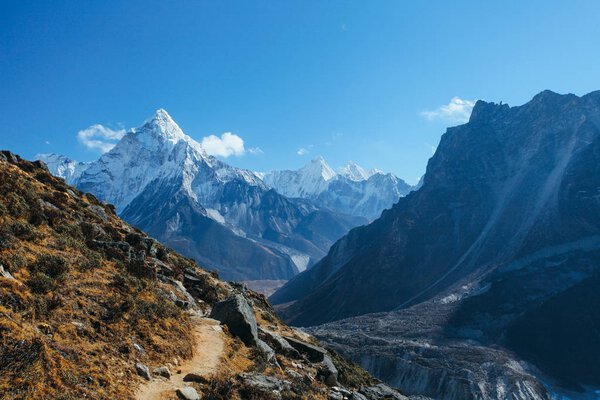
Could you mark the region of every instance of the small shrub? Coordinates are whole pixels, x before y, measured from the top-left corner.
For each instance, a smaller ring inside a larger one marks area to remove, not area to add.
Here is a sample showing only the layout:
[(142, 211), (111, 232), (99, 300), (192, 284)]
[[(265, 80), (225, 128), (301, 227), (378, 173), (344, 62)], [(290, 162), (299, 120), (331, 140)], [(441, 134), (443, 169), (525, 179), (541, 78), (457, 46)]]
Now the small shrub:
[(27, 260), (19, 253), (2, 253), (0, 256), (0, 262), (8, 271), (13, 272), (19, 270), (27, 265)]
[(235, 390), (235, 385), (233, 381), (229, 379), (213, 378), (209, 383), (203, 390), (204, 399), (209, 400), (228, 400), (234, 398)]
[(66, 260), (62, 257), (57, 255), (49, 254), (41, 254), (38, 258), (34, 264), (29, 268), (33, 272), (40, 272), (52, 278), (57, 279), (62, 277), (68, 270), (68, 264)]
[(34, 300), (34, 306), (33, 304), (34, 313), (34, 317), (37, 319), (45, 319), (48, 317), (49, 313), (49, 309), (48, 304), (45, 297), (43, 296), (36, 296)]
[(29, 211), (29, 207), (26, 202), (22, 197), (15, 193), (11, 191), (6, 197), (8, 206), (9, 214), (17, 218), (26, 216)]
[(13, 234), (11, 229), (5, 225), (1, 225), (0, 228), (0, 250), (9, 249), (13, 247), (15, 240), (15, 238)]
[(92, 270), (99, 268), (102, 264), (102, 259), (97, 253), (90, 250), (85, 250), (87, 251), (83, 251), (84, 259), (79, 268), (83, 271), (87, 271)]
[(56, 287), (55, 281), (43, 272), (34, 272), (31, 276), (26, 283), (33, 293), (44, 294), (55, 289)]
[(26, 222), (16, 221), (10, 224), (9, 228), (13, 235), (19, 238), (24, 240), (33, 241), (37, 239), (38, 235), (30, 224)]
[(133, 275), (140, 278), (151, 278), (155, 277), (156, 273), (154, 269), (143, 260), (131, 260), (127, 265), (127, 271)]
[(152, 321), (157, 319), (172, 318), (179, 317), (181, 314), (181, 310), (173, 303), (169, 301), (152, 302), (144, 300), (136, 300), (134, 304), (134, 308), (131, 314), (131, 320), (134, 324), (139, 320), (144, 319), (148, 321)]
[(144, 281), (122, 270), (119, 274), (115, 275), (115, 276), (111, 285), (123, 293), (138, 293), (144, 289), (145, 285)]

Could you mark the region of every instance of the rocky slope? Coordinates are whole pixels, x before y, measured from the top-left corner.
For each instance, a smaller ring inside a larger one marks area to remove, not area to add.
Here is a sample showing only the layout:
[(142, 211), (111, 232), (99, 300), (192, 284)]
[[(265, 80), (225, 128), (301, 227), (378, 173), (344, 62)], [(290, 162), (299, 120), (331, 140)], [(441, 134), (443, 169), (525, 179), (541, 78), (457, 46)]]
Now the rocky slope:
[[(114, 205), (120, 216), (185, 254), (220, 272), (225, 279), (235, 280), (289, 279), (325, 255), (331, 244), (354, 226), (361, 224), (366, 220), (318, 208), (308, 201), (288, 199), (267, 187), (256, 173), (233, 167), (206, 154), (201, 145), (185, 134), (164, 110), (158, 110), (153, 118), (140, 127), (127, 132), (114, 148), (86, 167), (78, 177), (71, 180), (79, 189), (92, 193), (101, 200)], [(55, 157), (50, 159), (53, 173), (65, 177), (58, 168), (65, 164), (54, 162)]]
[[(373, 379), (362, 370), (322, 347), (310, 336), (286, 326), (276, 317), (264, 297), (242, 287), (229, 285), (118, 218), (111, 207), (53, 177), (42, 163), (31, 163), (5, 151), (0, 153), (0, 368), (0, 399), (132, 399), (136, 398), (235, 399), (380, 399), (387, 393), (397, 400), (405, 397)], [(207, 342), (215, 352), (198, 357), (198, 352), (205, 352)]]
[(350, 162), (340, 169), (339, 173), (334, 171), (322, 157), (317, 157), (301, 169), (294, 171), (289, 170), (273, 171), (264, 175), (264, 181), (280, 193), (291, 198), (302, 198), (310, 200), (319, 206), (337, 211), (346, 214), (359, 216), (372, 220), (380, 216), (383, 210), (389, 208), (400, 198), (414, 189), (401, 179), (390, 173), (384, 173), (378, 170), (367, 171), (355, 163)]
[[(328, 255), (311, 270), (295, 278), (271, 297), (275, 303), (288, 303), (283, 312), (289, 322), (298, 325), (312, 325), (375, 312), (397, 310), (383, 316), (367, 316), (327, 325), (322, 337), (359, 337), (352, 330), (369, 331), (367, 342), (377, 344), (391, 358), (390, 365), (402, 366), (413, 352), (410, 346), (393, 346), (395, 326), (418, 327), (430, 323), (437, 310), (448, 305), (446, 318), (433, 324), (438, 327), (435, 335), (424, 334), (425, 340), (445, 349), (439, 352), (416, 351), (430, 377), (440, 373), (444, 362), (460, 380), (471, 380), (469, 373), (478, 369), (483, 361), (492, 369), (499, 368), (493, 357), (475, 359), (464, 369), (457, 369), (463, 360), (447, 341), (490, 351), (498, 346), (508, 359), (520, 363), (525, 360), (533, 364), (561, 386), (580, 389), (585, 385), (598, 386), (600, 348), (596, 315), (599, 304), (592, 292), (597, 290), (600, 254), (600, 91), (581, 97), (544, 91), (523, 106), (515, 107), (478, 101), (468, 124), (448, 129), (429, 163), (422, 187), (404, 198), (369, 226), (354, 229), (334, 245)], [(351, 350), (355, 359), (377, 353), (367, 345)], [(539, 398), (544, 392), (536, 391), (516, 398)], [(483, 388), (470, 391), (471, 398), (480, 398)], [(416, 307), (423, 313), (418, 318), (408, 311)], [(418, 387), (415, 383), (400, 388), (411, 392)], [(401, 377), (390, 377), (392, 382), (401, 383)], [(522, 389), (505, 392), (510, 397)], [(390, 331), (381, 321), (390, 321)], [(373, 336), (374, 327), (382, 328)], [(341, 338), (340, 345), (349, 342)]]

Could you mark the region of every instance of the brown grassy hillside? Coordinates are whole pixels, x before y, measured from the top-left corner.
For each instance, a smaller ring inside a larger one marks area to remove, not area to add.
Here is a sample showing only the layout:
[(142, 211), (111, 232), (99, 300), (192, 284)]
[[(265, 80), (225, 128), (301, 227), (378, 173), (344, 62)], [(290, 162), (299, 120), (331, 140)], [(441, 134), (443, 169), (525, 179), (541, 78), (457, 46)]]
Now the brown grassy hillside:
[[(140, 362), (151, 367), (167, 365), (176, 370), (179, 362), (191, 358), (193, 351), (192, 318), (207, 314), (213, 305), (234, 293), (242, 293), (251, 305), (259, 325), (280, 334), (297, 337), (309, 342), (313, 340), (283, 325), (262, 296), (218, 280), (217, 275), (198, 268), (194, 262), (177, 254), (120, 220), (114, 213), (113, 208), (51, 176), (41, 163), (30, 163), (8, 152), (1, 152), (0, 157), (0, 321), (0, 399), (132, 399), (142, 380), (136, 372), (135, 363)], [(255, 348), (243, 344), (238, 338), (228, 335), (218, 374), (205, 382), (189, 384), (209, 399), (244, 398), (271, 398), (239, 377), (242, 372), (271, 376), (292, 384), (272, 398), (327, 398), (329, 390), (320, 377), (319, 366), (302, 357), (295, 359), (279, 354), (271, 361)], [(339, 384), (356, 389), (376, 382), (363, 371), (333, 354), (339, 373)], [(182, 284), (193, 275), (195, 289), (188, 291)], [(190, 292), (194, 298), (190, 305)]]

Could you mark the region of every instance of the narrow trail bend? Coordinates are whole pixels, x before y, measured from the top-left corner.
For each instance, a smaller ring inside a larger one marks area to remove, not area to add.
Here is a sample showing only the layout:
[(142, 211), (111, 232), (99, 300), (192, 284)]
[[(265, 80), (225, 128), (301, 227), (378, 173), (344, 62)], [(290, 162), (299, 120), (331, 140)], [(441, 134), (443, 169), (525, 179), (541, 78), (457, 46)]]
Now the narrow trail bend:
[[(203, 318), (197, 317), (193, 318), (195, 343), (194, 346), (194, 354), (191, 359), (183, 361), (181, 365), (173, 368), (171, 379), (168, 379), (154, 376), (152, 380), (141, 385), (136, 392), (136, 400), (162, 400), (168, 398), (174, 398), (176, 389), (191, 385), (183, 381), (183, 377), (190, 373), (195, 373), (207, 377), (215, 374), (221, 359), (224, 349), (223, 332), (218, 321), (208, 318)], [(181, 373), (177, 373), (180, 369)]]

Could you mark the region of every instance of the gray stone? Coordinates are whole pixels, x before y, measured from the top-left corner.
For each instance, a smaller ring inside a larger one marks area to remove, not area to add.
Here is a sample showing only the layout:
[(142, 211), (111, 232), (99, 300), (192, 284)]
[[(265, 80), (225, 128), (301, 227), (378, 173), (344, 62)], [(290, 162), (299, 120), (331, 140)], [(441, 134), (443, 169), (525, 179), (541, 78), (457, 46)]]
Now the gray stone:
[(275, 361), (276, 363), (275, 351), (262, 340), (261, 339), (257, 339), (257, 348), (264, 354), (267, 359), (268, 362), (272, 362)]
[(285, 336), (285, 339), (292, 347), (302, 354), (306, 356), (309, 361), (315, 363), (323, 362), (327, 352), (324, 348), (310, 344), (294, 338)]
[(329, 355), (325, 355), (322, 364), (323, 364), (319, 371), (319, 375), (327, 386), (334, 386), (338, 385), (338, 371), (333, 362), (333, 361)]
[(99, 217), (104, 221), (108, 221), (108, 215), (106, 211), (103, 207), (96, 205), (92, 205), (87, 208)]
[(261, 391), (269, 392), (286, 390), (291, 388), (291, 383), (288, 381), (283, 381), (273, 377), (261, 374), (253, 373), (243, 373), (239, 376), (245, 384), (253, 387)]
[(368, 398), (358, 392), (352, 390), (351, 395), (349, 398), (351, 400), (369, 400)]
[(194, 388), (190, 387), (184, 387), (176, 390), (176, 394), (179, 399), (186, 400), (200, 400), (201, 398), (200, 396)]
[(246, 345), (251, 346), (257, 345), (258, 336), (257, 333), (257, 324), (254, 312), (244, 297), (240, 294), (235, 294), (227, 299), (215, 304), (209, 317), (217, 320), (226, 325), (231, 333), (242, 340)]
[(194, 382), (202, 384), (206, 384), (210, 382), (209, 381), (208, 379), (199, 374), (195, 373), (192, 372), (187, 374), (183, 377), (183, 381), (186, 382)]
[(296, 358), (300, 358), (301, 356), (299, 352), (290, 345), (288, 341), (278, 334), (261, 328), (259, 328), (259, 337), (263, 340), (268, 344), (279, 354), (283, 355), (287, 357)]
[(153, 371), (154, 374), (160, 376), (170, 379), (172, 374), (171, 373), (168, 367), (164, 366), (160, 366), (162, 367), (155, 368)]
[(139, 352), (143, 354), (145, 354), (145, 352), (144, 348), (140, 345), (136, 343), (134, 343), (133, 346), (134, 349)]
[(1, 276), (7, 279), (14, 280), (14, 277), (8, 271), (4, 269), (3, 265), (0, 264), (0, 276)]
[(147, 380), (151, 380), (152, 377), (149, 368), (145, 365), (141, 363), (136, 363), (135, 366), (136, 372), (142, 377)]
[(380, 382), (380, 384), (370, 387), (362, 387), (359, 391), (359, 393), (365, 396), (369, 400), (378, 400), (382, 399), (399, 400), (408, 400), (408, 398), (395, 390), (384, 384)]

